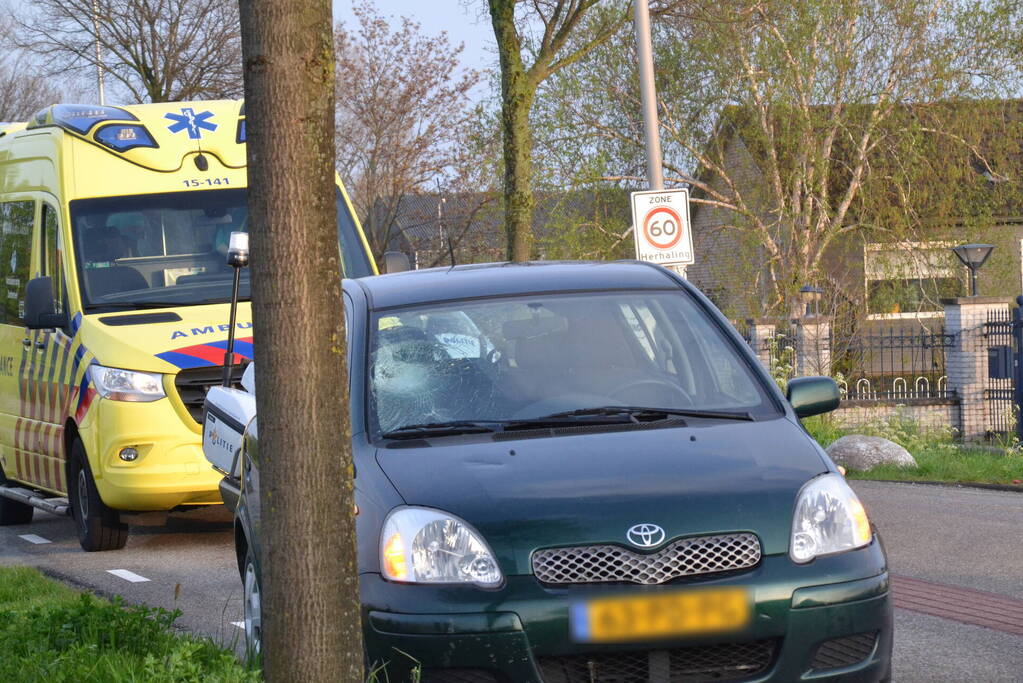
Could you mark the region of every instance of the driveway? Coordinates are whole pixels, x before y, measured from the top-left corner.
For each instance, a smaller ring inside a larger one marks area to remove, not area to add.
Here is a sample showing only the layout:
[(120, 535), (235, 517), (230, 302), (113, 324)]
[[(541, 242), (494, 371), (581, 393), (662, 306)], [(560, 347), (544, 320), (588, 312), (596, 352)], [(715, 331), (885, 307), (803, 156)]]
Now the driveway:
[[(1023, 681), (1023, 494), (963, 488), (872, 482), (852, 482), (885, 540), (889, 555), (896, 604), (895, 677), (896, 682), (969, 681), (988, 683)], [(228, 645), (238, 645), (241, 589), (234, 558), (230, 515), (221, 506), (185, 513), (134, 516), (127, 547), (121, 552), (81, 553), (70, 520), (37, 512), (37, 521), (28, 527), (0, 527), (0, 564), (31, 564), (84, 588), (125, 596), (125, 600), (183, 610), (179, 625)], [(50, 542), (33, 544), (29, 534)]]

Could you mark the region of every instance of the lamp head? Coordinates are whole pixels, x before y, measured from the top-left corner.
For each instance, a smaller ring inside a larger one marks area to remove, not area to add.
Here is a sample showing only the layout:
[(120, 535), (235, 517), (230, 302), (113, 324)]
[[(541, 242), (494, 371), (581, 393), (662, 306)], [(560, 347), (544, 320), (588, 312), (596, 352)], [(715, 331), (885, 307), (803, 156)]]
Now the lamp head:
[(988, 244), (976, 244), (974, 243), (953, 247), (952, 250), (963, 264), (968, 267), (975, 270), (980, 268), (986, 262), (994, 248), (994, 245)]

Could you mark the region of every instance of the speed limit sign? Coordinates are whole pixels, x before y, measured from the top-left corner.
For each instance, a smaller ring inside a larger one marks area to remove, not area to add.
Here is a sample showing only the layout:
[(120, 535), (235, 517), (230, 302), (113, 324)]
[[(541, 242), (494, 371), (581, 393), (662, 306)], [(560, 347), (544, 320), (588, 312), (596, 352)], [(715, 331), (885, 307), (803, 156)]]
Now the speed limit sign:
[(694, 262), (689, 216), (689, 195), (687, 189), (633, 192), (631, 196), (636, 259), (667, 266), (674, 265), (688, 265)]

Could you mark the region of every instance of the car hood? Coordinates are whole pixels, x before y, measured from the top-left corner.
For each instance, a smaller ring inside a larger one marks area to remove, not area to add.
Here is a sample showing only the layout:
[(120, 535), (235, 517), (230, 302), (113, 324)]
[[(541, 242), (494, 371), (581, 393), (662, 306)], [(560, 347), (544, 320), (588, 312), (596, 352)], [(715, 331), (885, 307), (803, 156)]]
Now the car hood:
[(796, 494), (809, 479), (827, 470), (820, 448), (793, 422), (783, 418), (754, 422), (711, 422), (695, 419), (687, 426), (508, 440), (435, 439), (432, 446), (378, 448), (377, 461), (407, 503), (450, 511), (475, 526), (489, 542), (506, 574), (529, 574), (529, 557), (535, 549), (552, 546), (603, 543), (626, 544), (626, 531), (636, 523), (660, 524), (669, 539), (681, 536), (750, 531), (759, 535), (765, 554), (787, 553)]

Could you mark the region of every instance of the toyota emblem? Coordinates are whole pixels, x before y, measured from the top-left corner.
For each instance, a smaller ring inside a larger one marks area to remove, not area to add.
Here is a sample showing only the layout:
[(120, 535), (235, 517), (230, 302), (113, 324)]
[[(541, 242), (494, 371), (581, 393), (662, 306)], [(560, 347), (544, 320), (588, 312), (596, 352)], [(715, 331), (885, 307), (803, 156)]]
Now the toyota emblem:
[(635, 525), (628, 529), (627, 534), (627, 538), (629, 542), (639, 547), (648, 548), (656, 546), (663, 542), (665, 538), (665, 532), (659, 525), (644, 523)]

